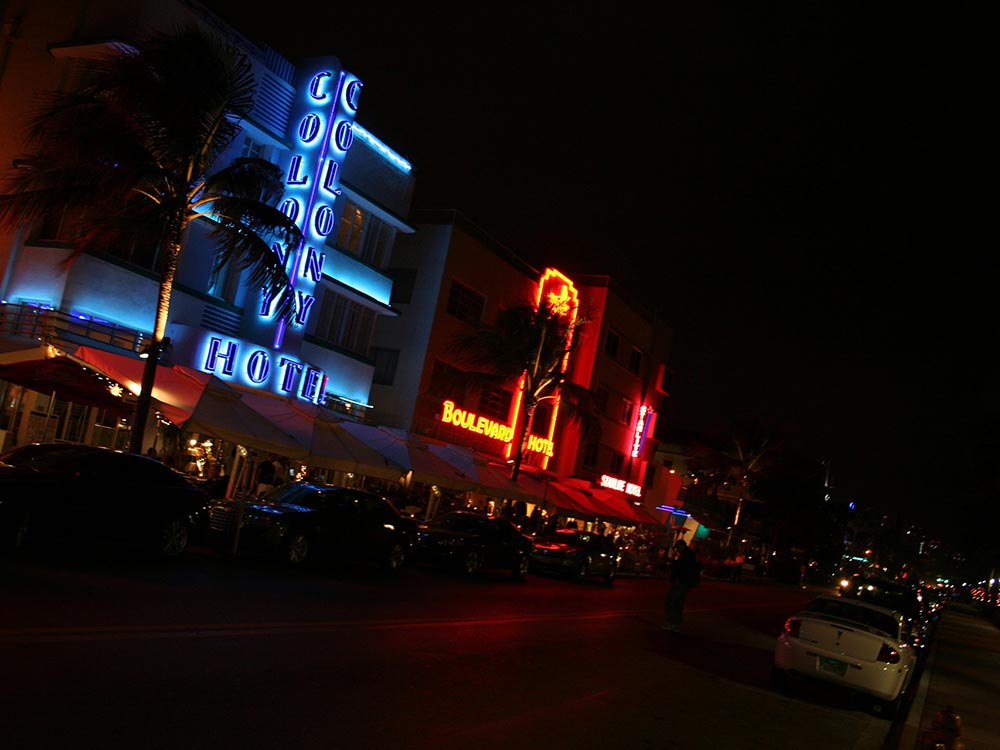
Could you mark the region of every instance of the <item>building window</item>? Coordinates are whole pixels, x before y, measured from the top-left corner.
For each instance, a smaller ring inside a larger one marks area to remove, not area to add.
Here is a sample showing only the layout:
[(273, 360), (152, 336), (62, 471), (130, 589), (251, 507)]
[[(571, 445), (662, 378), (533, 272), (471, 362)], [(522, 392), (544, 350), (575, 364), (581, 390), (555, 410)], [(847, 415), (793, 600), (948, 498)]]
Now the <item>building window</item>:
[(360, 250), (358, 254), (361, 260), (376, 268), (382, 268), (389, 259), (396, 232), (395, 228), (389, 225), (373, 214), (368, 214), (363, 234)]
[(336, 241), (338, 247), (356, 256), (360, 256), (366, 219), (366, 213), (358, 206), (347, 199), (342, 213)]
[(481, 415), (486, 416), (499, 421), (506, 421), (509, 415), (513, 396), (512, 392), (508, 390), (500, 388), (481, 391), (477, 410)]
[(465, 388), (462, 384), (462, 371), (444, 362), (439, 360), (434, 363), (431, 374), (431, 378), (428, 391), (430, 395), (459, 402), (464, 402)]
[(390, 304), (406, 304), (411, 303), (417, 275), (417, 269), (405, 269), (397, 268), (389, 270), (388, 274), (393, 280), (393, 285), (391, 295)]
[(231, 304), (235, 304), (236, 297), (240, 287), (241, 271), (237, 264), (230, 262), (220, 268), (213, 266), (206, 292)]
[(317, 337), (344, 349), (365, 357), (369, 356), (370, 343), (375, 320), (375, 312), (362, 305), (327, 289), (323, 297), (315, 332)]
[(606, 335), (605, 352), (611, 359), (617, 360), (620, 341), (619, 335), (615, 332), (611, 330), (608, 330)]
[(654, 462), (649, 462), (644, 473), (644, 486), (650, 486), (654, 485), (657, 466)]
[(621, 476), (624, 464), (624, 454), (612, 451), (610, 459), (610, 469), (609, 473), (616, 476)]
[(591, 440), (586, 445), (583, 455), (583, 463), (585, 466), (592, 467), (596, 466), (598, 454), (599, 444), (597, 440)]
[(633, 347), (629, 356), (628, 369), (633, 373), (638, 375), (641, 371), (643, 360), (643, 353), (640, 349)]
[(393, 385), (395, 376), (397, 370), (400, 351), (397, 349), (391, 349), (372, 347), (372, 355), (375, 364), (373, 376), (373, 384), (378, 385)]
[(598, 385), (596, 389), (596, 400), (597, 406), (600, 413), (606, 415), (607, 413), (609, 398), (609, 391), (604, 385)]
[(635, 404), (627, 399), (622, 399), (620, 417), (621, 422), (627, 425), (631, 425), (633, 417)]
[(485, 297), (457, 281), (453, 280), (451, 284), (446, 310), (449, 314), (471, 325), (477, 325), (482, 321), (485, 304)]
[(254, 158), (268, 160), (268, 147), (264, 144), (255, 140), (249, 136), (245, 136), (241, 153), (241, 158)]

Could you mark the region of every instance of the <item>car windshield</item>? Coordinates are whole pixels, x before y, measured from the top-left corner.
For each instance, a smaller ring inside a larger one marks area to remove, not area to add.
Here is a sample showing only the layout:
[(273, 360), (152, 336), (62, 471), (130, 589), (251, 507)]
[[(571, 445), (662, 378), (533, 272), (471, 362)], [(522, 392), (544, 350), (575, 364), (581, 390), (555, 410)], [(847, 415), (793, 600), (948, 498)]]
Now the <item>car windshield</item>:
[(315, 488), (311, 485), (294, 483), (291, 483), (278, 486), (270, 490), (263, 495), (263, 499), (268, 502), (275, 502), (304, 505), (309, 505), (305, 502)]

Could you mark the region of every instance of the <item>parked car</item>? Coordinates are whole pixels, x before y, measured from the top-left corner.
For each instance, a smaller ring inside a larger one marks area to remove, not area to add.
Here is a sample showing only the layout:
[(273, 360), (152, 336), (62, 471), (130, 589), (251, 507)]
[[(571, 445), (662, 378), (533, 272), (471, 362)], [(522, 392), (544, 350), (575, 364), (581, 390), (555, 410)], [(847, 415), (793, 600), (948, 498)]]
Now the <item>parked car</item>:
[(917, 588), (906, 583), (879, 576), (856, 574), (840, 582), (839, 593), (842, 597), (858, 599), (900, 611), (904, 615), (910, 634), (912, 644), (922, 650), (928, 646), (933, 635), (935, 620), (923, 605)]
[(107, 546), (144, 550), (165, 558), (176, 558), (185, 551), (193, 533), (202, 526), (209, 495), (182, 474), (151, 458), (94, 446), (68, 443), (36, 443), (16, 448), (0, 456), (0, 533), (7, 551), (27, 545), (78, 549), (83, 552)]
[(532, 544), (531, 539), (520, 531), (515, 525), (506, 519), (468, 511), (452, 511), (439, 515), (434, 520), (419, 525), (415, 559), (454, 567), (471, 576), (483, 569), (499, 569), (509, 571), (514, 579), (521, 580), (528, 573)]
[(416, 541), (416, 521), (401, 515), (389, 501), (380, 495), (362, 490), (308, 482), (294, 482), (277, 486), (259, 499), (243, 501), (236, 499), (214, 499), (208, 509), (208, 539), (211, 546), (231, 548), (235, 545), (237, 552), (275, 557), (293, 565), (300, 565), (316, 558), (376, 563), (393, 572), (404, 564)]
[(904, 615), (900, 611), (859, 600), (824, 594), (812, 600), (796, 613), (787, 619), (775, 647), (773, 663), (773, 678), (778, 687), (785, 685), (790, 674), (837, 685), (873, 698), (882, 715), (892, 719), (897, 715), (901, 699), (916, 671), (917, 657), (915, 648), (911, 645)]
[(583, 582), (591, 577), (600, 577), (608, 586), (613, 585), (620, 560), (620, 555), (611, 538), (600, 534), (574, 529), (559, 529), (547, 535), (534, 540), (531, 556), (531, 572), (550, 573), (569, 577)]

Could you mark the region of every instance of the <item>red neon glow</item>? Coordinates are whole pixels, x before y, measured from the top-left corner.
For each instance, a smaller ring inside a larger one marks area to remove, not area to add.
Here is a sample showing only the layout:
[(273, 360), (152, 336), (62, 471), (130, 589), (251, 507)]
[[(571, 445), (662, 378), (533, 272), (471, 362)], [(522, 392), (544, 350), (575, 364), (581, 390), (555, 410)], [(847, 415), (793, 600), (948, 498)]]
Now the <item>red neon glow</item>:
[(642, 405), (639, 410), (634, 432), (631, 456), (635, 458), (639, 457), (645, 440), (645, 434), (648, 417), (653, 411), (647, 405)]
[[(534, 309), (539, 310), (544, 298), (549, 308), (561, 316), (568, 317), (570, 336), (567, 340), (567, 350), (561, 365), (561, 372), (565, 372), (569, 361), (569, 348), (572, 342), (572, 329), (576, 322), (579, 305), (578, 293), (572, 281), (556, 269), (547, 268), (539, 279)], [(548, 445), (542, 459), (542, 468), (547, 470), (554, 441), (554, 434), (559, 408), (559, 400), (558, 395), (553, 403), (552, 416), (545, 434)], [(512, 429), (517, 423), (523, 401), (523, 393), (525, 382), (523, 373), (518, 383), (517, 392), (512, 409), (510, 425)], [(513, 452), (513, 444), (508, 444), (505, 458), (510, 458)]]

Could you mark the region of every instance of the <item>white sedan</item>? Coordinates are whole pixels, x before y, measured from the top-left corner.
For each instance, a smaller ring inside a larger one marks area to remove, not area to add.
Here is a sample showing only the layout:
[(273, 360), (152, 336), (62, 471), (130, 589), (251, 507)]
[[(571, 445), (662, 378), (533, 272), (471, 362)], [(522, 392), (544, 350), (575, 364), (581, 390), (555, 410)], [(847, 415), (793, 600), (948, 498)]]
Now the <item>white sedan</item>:
[(786, 621), (775, 646), (773, 672), (776, 685), (782, 686), (790, 673), (835, 684), (875, 698), (883, 715), (892, 718), (897, 714), (901, 697), (905, 692), (916, 669), (917, 651), (912, 647), (904, 615), (891, 609), (857, 600), (848, 600), (835, 596), (821, 596), (812, 600)]

